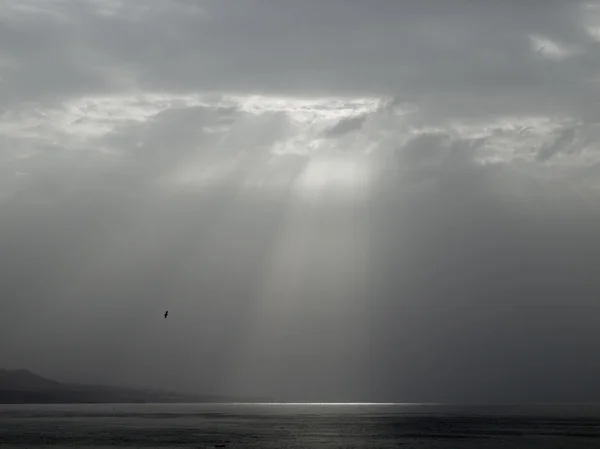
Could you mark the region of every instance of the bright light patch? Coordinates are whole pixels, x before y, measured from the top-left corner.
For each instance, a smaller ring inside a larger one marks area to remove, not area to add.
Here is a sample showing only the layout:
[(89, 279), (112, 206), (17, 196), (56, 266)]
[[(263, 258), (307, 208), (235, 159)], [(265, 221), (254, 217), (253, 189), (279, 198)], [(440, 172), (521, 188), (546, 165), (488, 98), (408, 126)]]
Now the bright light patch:
[(547, 59), (558, 61), (561, 61), (578, 53), (577, 49), (567, 47), (567, 46), (540, 35), (530, 35), (530, 41), (532, 50), (536, 53)]
[(368, 183), (368, 174), (364, 159), (350, 156), (332, 156), (319, 157), (317, 156), (311, 160), (297, 181), (295, 186), (300, 192), (300, 194), (315, 194), (326, 190), (335, 191), (352, 191), (366, 188)]
[(367, 113), (373, 112), (380, 107), (382, 101), (378, 98), (320, 98), (308, 99), (304, 98), (256, 96), (226, 96), (222, 99), (224, 107), (228, 104), (236, 105), (242, 111), (254, 114), (260, 114), (272, 112), (284, 112), (288, 114), (292, 122), (305, 124), (317, 119), (324, 119), (337, 120)]
[[(335, 141), (326, 137), (326, 132), (341, 121), (376, 112), (381, 106), (379, 99), (348, 99), (332, 98), (308, 99), (256, 96), (237, 96), (227, 95), (220, 97), (206, 95), (197, 97), (200, 106), (215, 109), (234, 109), (238, 111), (234, 125), (223, 125), (206, 129), (207, 134), (222, 136), (210, 151), (213, 156), (209, 162), (204, 158), (187, 161), (181, 170), (171, 178), (177, 183), (189, 186), (206, 187), (219, 184), (224, 177), (230, 175), (230, 162), (225, 163), (221, 159), (240, 152), (249, 156), (248, 163), (239, 163), (236, 175), (244, 188), (277, 188), (290, 183), (296, 175), (292, 171), (281, 169), (273, 160), (292, 157), (309, 159), (308, 165), (294, 184), (295, 188), (309, 192), (317, 192), (320, 188), (337, 189), (363, 188), (366, 184), (365, 171), (352, 153), (331, 156), (332, 152), (340, 153), (336, 147)], [(260, 145), (254, 145), (247, 135), (240, 139), (235, 138), (241, 129), (255, 128), (250, 119), (262, 115), (267, 120), (273, 120), (272, 127), (283, 127), (283, 132), (274, 137), (272, 141), (261, 141)], [(368, 149), (368, 145), (364, 145), (363, 153)]]

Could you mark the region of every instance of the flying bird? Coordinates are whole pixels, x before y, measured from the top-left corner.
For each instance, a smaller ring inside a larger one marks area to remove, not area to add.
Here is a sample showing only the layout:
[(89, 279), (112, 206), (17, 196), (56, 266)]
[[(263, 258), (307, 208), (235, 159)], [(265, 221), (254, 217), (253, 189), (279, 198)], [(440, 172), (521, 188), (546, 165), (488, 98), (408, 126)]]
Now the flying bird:
[(164, 316), (165, 320), (166, 319), (169, 313), (169, 311), (165, 311)]

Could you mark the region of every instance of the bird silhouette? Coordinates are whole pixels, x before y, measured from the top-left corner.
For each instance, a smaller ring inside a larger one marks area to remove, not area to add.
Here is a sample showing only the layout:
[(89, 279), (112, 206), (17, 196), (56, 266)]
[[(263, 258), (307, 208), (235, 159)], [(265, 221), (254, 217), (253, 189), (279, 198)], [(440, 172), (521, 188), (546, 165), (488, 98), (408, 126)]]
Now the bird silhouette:
[(164, 316), (165, 320), (166, 319), (169, 313), (169, 311), (165, 311)]

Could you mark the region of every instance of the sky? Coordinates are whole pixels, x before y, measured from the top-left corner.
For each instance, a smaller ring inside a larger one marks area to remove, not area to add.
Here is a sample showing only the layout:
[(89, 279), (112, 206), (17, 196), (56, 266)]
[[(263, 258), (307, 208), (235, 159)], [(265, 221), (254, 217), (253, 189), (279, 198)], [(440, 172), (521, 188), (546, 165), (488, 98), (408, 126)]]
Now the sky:
[(19, 0), (0, 0), (0, 367), (28, 369), (64, 381), (160, 387), (198, 392), (265, 396), (286, 401), (523, 402), (600, 401), (600, 275), (600, 3), (565, 0), (479, 2), (464, 0)]

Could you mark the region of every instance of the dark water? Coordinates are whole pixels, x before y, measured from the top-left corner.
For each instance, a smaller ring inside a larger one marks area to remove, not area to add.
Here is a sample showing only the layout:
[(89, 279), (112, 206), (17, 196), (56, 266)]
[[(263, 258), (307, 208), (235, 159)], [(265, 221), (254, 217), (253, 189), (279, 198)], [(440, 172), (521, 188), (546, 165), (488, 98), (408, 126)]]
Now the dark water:
[(158, 405), (52, 405), (0, 406), (0, 445), (1, 449), (49, 447), (132, 448), (172, 447), (210, 448), (223, 444), (230, 448), (520, 448), (600, 448), (600, 406), (458, 407), (426, 405), (208, 405), (191, 404), (177, 405)]

